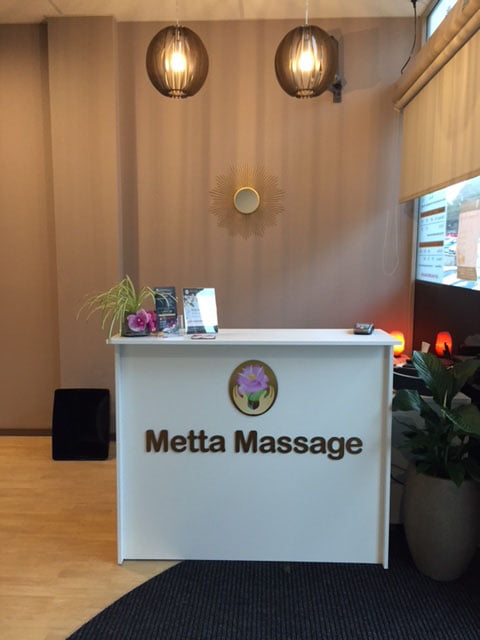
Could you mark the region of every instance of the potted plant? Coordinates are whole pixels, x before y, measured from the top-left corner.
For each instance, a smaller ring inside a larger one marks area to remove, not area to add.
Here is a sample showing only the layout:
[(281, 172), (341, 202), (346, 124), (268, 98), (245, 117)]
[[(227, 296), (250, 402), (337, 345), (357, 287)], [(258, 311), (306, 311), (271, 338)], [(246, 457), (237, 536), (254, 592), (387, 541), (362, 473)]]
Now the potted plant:
[(137, 292), (131, 279), (127, 274), (121, 281), (105, 292), (89, 296), (80, 309), (77, 317), (83, 312), (87, 312), (87, 320), (96, 312), (101, 313), (101, 323), (102, 329), (108, 328), (107, 332), (109, 339), (115, 331), (124, 336), (145, 336), (156, 329), (155, 312), (145, 310), (144, 306), (149, 302), (155, 302), (155, 294), (150, 287), (144, 286)]
[(394, 411), (415, 411), (422, 417), (421, 424), (401, 421), (407, 428), (404, 433), (405, 439), (402, 445), (411, 455), (412, 460), (407, 476), (404, 500), (404, 523), (407, 542), (416, 565), (424, 574), (439, 580), (451, 580), (460, 576), (467, 568), (475, 552), (478, 541), (480, 461), (475, 453), (480, 442), (480, 412), (474, 404), (455, 404), (454, 399), (470, 377), (480, 368), (480, 360), (468, 360), (446, 367), (439, 358), (431, 354), (415, 351), (412, 356), (413, 365), (433, 398), (424, 398), (415, 390), (402, 389), (395, 394), (392, 407)]

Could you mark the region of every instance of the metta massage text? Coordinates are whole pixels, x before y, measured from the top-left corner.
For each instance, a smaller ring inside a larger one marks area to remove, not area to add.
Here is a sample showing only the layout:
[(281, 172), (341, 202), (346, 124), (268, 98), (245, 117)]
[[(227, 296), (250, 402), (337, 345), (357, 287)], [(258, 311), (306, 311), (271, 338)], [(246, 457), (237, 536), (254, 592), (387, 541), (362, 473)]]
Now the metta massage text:
[[(237, 430), (233, 434), (233, 452), (238, 453), (259, 453), (264, 454), (275, 453), (286, 454), (290, 453), (301, 454), (325, 454), (330, 460), (341, 460), (346, 454), (357, 455), (363, 451), (363, 442), (358, 436), (351, 437), (335, 436), (327, 438), (320, 436), (309, 437), (301, 435), (293, 437), (286, 435), (276, 437), (269, 435), (260, 435), (254, 430), (247, 431)], [(162, 429), (156, 434), (153, 428), (145, 431), (146, 452), (203, 453), (223, 453), (227, 451), (225, 437), (221, 435), (208, 436), (204, 430), (189, 430), (187, 435), (170, 435), (168, 429)]]

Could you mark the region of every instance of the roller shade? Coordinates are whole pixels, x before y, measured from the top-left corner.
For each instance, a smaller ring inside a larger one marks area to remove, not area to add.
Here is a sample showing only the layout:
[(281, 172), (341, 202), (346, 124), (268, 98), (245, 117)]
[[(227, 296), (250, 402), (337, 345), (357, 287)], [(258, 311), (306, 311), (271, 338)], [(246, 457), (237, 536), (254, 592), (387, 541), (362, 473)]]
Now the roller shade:
[(400, 202), (407, 201), (457, 182), (480, 175), (480, 0), (472, 0), (464, 5), (460, 0), (432, 38), (418, 55), (408, 75), (396, 84), (395, 107), (403, 111), (402, 154), (400, 193)]

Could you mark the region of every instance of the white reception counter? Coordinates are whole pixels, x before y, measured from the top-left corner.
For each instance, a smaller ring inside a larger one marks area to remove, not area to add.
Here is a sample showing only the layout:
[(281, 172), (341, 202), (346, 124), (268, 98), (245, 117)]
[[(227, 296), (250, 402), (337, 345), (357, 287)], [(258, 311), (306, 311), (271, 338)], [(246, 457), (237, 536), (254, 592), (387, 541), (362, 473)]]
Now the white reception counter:
[(255, 330), (223, 329), (213, 341), (180, 337), (112, 338), (116, 356), (117, 475), (118, 485), (118, 560), (131, 559), (205, 559), (382, 563), (388, 566), (388, 550), (392, 350), (395, 340), (381, 329), (368, 336), (354, 335), (352, 330), (294, 329)]

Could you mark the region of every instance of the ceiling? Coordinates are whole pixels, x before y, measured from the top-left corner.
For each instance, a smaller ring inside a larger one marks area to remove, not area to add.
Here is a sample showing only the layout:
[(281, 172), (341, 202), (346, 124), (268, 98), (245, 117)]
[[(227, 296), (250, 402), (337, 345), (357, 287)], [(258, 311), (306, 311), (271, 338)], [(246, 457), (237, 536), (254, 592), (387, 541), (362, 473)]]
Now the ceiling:
[[(50, 17), (60, 17), (113, 15), (118, 22), (131, 21), (159, 21), (174, 22), (178, 18), (182, 23), (201, 20), (295, 19), (302, 20), (305, 10), (305, 0), (26, 0), (0, 0), (0, 23), (38, 23)], [(412, 0), (309, 0), (309, 18), (374, 17), (408, 17), (413, 15)], [(421, 15), (431, 0), (417, 0), (417, 13)]]

